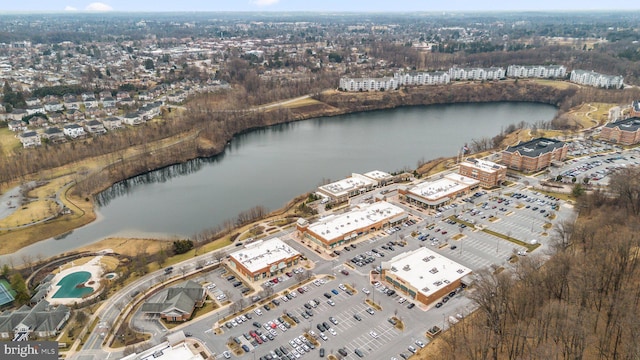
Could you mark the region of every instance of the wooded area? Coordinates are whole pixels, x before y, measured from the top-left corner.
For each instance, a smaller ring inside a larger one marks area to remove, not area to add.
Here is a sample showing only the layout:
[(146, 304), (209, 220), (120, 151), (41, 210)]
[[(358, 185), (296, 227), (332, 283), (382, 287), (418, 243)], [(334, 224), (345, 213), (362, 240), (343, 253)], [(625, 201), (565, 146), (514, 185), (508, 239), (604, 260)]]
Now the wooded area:
[[(480, 307), (476, 313), (455, 325), (444, 335), (439, 358), (450, 359), (639, 359), (640, 345), (637, 340), (640, 333), (640, 324), (637, 314), (640, 309), (640, 273), (638, 254), (640, 237), (638, 233), (640, 201), (640, 169), (624, 169), (612, 176), (610, 193), (597, 192), (579, 198), (577, 205), (581, 217), (576, 224), (565, 223), (555, 228), (553, 254), (520, 257), (514, 273), (504, 271), (496, 275), (487, 272), (479, 273), (479, 280), (469, 294)], [(542, 257), (554, 255), (543, 264)]]

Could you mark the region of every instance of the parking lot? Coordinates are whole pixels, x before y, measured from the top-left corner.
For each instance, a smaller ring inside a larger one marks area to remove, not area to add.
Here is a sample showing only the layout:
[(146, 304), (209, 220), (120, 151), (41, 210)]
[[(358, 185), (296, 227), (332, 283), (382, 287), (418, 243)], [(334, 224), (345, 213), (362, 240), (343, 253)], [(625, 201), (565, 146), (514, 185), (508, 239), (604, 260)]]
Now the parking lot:
[[(246, 321), (229, 321), (229, 328), (223, 322), (223, 334), (217, 335), (210, 331), (214, 320), (195, 321), (186, 325), (185, 331), (202, 334), (201, 340), (217, 355), (229, 350), (228, 341), (238, 342), (244, 349), (237, 357), (250, 359), (285, 354), (290, 358), (310, 357), (317, 358), (322, 347), (326, 356), (334, 354), (346, 359), (359, 359), (356, 350), (364, 357), (378, 359), (408, 357), (428, 341), (424, 331), (435, 325), (445, 328), (472, 312), (474, 304), (467, 298), (465, 289), (433, 303), (430, 307), (416, 306), (399, 294), (386, 295), (369, 282), (369, 272), (399, 253), (413, 250), (425, 246), (475, 271), (511, 266), (510, 259), (514, 256), (526, 256), (526, 247), (502, 238), (507, 236), (529, 244), (534, 241), (544, 246), (548, 246), (552, 224), (573, 217), (573, 209), (564, 202), (527, 189), (521, 183), (513, 186), (490, 192), (481, 191), (442, 209), (436, 214), (428, 214), (413, 208), (411, 219), (391, 229), (381, 230), (362, 238), (359, 242), (337, 249), (337, 256), (330, 261), (321, 258), (293, 240), (291, 233), (275, 234), (305, 254), (312, 264), (313, 274), (325, 280), (325, 284), (306, 284), (300, 293), (296, 284), (300, 279), (296, 274), (281, 274), (263, 283), (263, 287), (271, 287), (277, 294), (277, 304), (269, 303), (268, 309), (261, 305), (259, 314), (250, 309), (244, 313)], [(214, 299), (221, 294), (231, 292), (234, 301), (240, 298), (239, 288), (232, 285), (223, 269), (219, 269), (205, 277), (217, 285), (207, 289)], [(382, 308), (369, 315), (366, 299), (374, 300)], [(403, 322), (404, 331), (397, 329), (388, 319), (396, 315)], [(296, 296), (282, 297), (285, 289), (293, 289)], [(340, 288), (340, 283), (349, 286), (349, 292)], [(253, 303), (248, 296), (244, 305)], [(499, 237), (490, 232), (504, 235)], [(339, 355), (339, 350), (347, 355)]]

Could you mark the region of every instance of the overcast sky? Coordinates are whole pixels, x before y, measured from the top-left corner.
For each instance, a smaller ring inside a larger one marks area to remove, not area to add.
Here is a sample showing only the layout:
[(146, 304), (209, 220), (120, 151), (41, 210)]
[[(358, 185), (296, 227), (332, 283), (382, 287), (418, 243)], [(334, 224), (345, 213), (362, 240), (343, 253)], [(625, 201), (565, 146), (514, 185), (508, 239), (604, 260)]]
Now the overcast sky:
[(372, 12), (445, 11), (488, 11), (543, 10), (640, 10), (640, 1), (628, 0), (540, 0), (536, 1), (504, 0), (481, 1), (475, 0), (105, 0), (99, 1), (83, 0), (0, 0), (0, 13), (22, 11), (118, 11), (122, 12), (151, 11), (368, 11)]

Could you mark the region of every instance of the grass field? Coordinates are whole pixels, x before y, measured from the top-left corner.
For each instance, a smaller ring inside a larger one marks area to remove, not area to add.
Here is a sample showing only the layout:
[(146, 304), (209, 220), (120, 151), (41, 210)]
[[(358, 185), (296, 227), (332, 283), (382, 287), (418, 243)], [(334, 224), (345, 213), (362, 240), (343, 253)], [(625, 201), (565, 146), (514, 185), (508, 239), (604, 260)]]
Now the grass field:
[(58, 209), (57, 203), (50, 199), (42, 199), (33, 201), (19, 208), (12, 214), (0, 220), (0, 228), (5, 228), (21, 226), (29, 224), (46, 218), (53, 215)]
[(4, 154), (7, 155), (11, 153), (14, 149), (18, 149), (22, 147), (20, 141), (15, 137), (16, 133), (13, 132), (7, 128), (0, 128), (0, 155)]

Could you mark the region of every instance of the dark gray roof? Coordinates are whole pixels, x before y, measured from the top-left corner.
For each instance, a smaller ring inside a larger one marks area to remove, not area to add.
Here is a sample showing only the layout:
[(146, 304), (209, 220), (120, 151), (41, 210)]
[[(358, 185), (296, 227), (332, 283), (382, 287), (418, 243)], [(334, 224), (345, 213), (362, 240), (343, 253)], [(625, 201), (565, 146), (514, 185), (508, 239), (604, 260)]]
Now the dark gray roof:
[(555, 150), (560, 149), (565, 146), (565, 143), (561, 141), (542, 137), (525, 142), (519, 144), (515, 146), (510, 146), (504, 151), (506, 152), (513, 153), (517, 152), (521, 154), (519, 155), (530, 157), (537, 157), (541, 155)]
[(626, 119), (615, 121), (617, 122), (611, 122), (605, 125), (605, 127), (610, 128), (614, 128), (618, 127), (620, 130), (625, 131), (634, 132), (640, 129), (640, 118), (638, 117), (632, 117)]
[(61, 134), (62, 132), (62, 130), (56, 127), (50, 127), (44, 130), (44, 132), (45, 134), (50, 135)]
[(636, 100), (635, 102), (634, 100), (632, 104), (634, 111), (639, 112), (640, 112), (640, 101)]
[(151, 313), (166, 313), (171, 312), (184, 313), (188, 313), (192, 311), (196, 302), (204, 298), (204, 290), (201, 285), (193, 281), (189, 280), (183, 284), (168, 289), (167, 293), (167, 297), (165, 301), (161, 303), (146, 303), (142, 305), (141, 310), (142, 312)]

